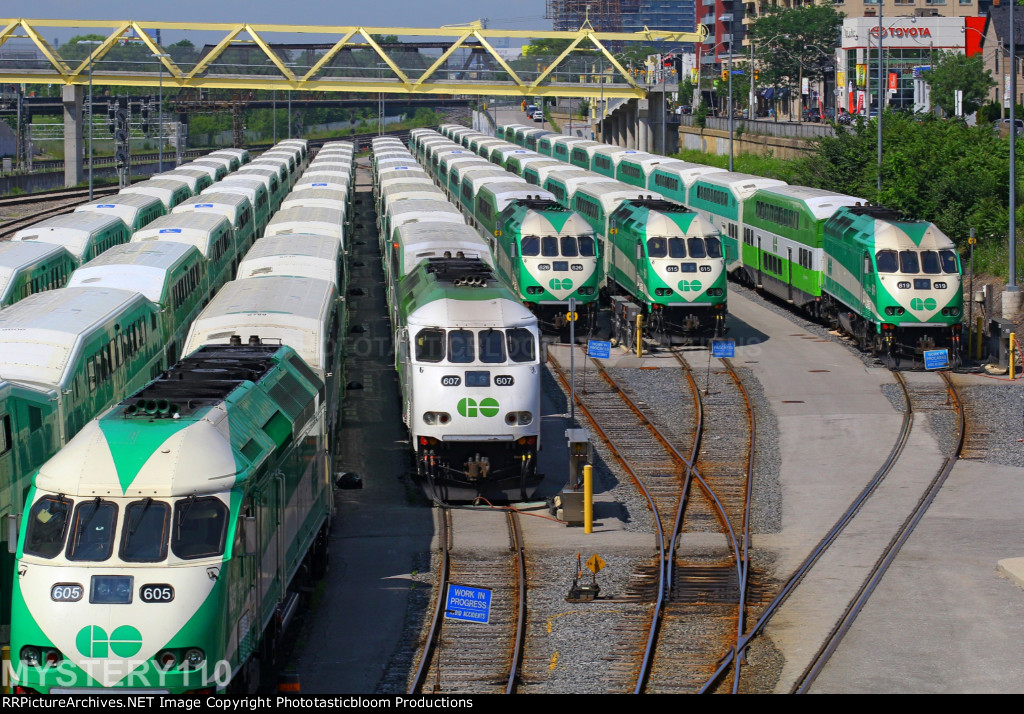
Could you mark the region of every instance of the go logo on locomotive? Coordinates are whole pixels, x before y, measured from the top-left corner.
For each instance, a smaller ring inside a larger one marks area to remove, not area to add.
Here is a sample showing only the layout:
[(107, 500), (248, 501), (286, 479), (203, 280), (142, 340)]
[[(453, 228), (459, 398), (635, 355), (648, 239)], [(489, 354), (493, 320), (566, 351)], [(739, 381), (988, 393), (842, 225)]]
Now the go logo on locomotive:
[(573, 284), (571, 279), (564, 279), (552, 278), (549, 283), (551, 289), (556, 290), (568, 290), (572, 288)]
[(701, 282), (698, 280), (686, 281), (688, 280), (680, 280), (678, 286), (679, 290), (682, 292), (690, 292), (688, 291), (699, 292), (701, 289)]
[(460, 400), (457, 406), (457, 409), (460, 415), (466, 417), (475, 417), (480, 416), (489, 417), (493, 417), (497, 415), (499, 411), (499, 405), (498, 401), (492, 398), (484, 398), (479, 403), (474, 399), (466, 397)]
[(76, 636), (76, 647), (82, 655), (89, 658), (107, 658), (111, 652), (116, 656), (124, 658), (131, 657), (138, 653), (142, 644), (142, 634), (135, 628), (127, 625), (118, 627), (108, 636), (104, 629), (96, 625), (83, 627)]
[(913, 298), (910, 303), (911, 309), (915, 311), (920, 311), (925, 310), (932, 311), (936, 309), (937, 303), (935, 299), (931, 298)]

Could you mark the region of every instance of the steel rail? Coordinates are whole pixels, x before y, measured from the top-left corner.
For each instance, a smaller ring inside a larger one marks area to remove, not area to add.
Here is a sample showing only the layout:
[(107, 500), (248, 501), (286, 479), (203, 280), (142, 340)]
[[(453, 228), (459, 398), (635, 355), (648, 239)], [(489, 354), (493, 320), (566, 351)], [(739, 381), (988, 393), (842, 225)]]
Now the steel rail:
[(958, 433), (953, 452), (945, 457), (941, 466), (916, 504), (873, 567), (868, 578), (863, 582), (855, 598), (848, 606), (842, 617), (811, 664), (794, 686), (792, 693), (807, 693), (872, 595), (893, 562), (938, 494), (955, 465), (963, 447), (966, 431), (966, 420), (963, 404), (948, 373), (941, 373), (942, 378), (958, 413)]
[[(713, 498), (722, 516), (726, 521), (737, 564), (738, 587), (740, 591), (738, 600), (737, 647), (742, 639), (746, 604), (746, 592), (749, 570), (749, 515), (750, 511), (756, 442), (756, 419), (752, 404), (739, 376), (728, 359), (721, 359), (736, 385), (745, 403), (750, 425), (750, 440), (748, 448), (745, 499), (743, 511), (743, 535), (742, 546), (737, 547), (735, 532), (722, 504), (713, 490), (704, 480), (697, 466), (697, 455), (702, 435), (695, 442), (691, 460), (691, 473)], [(702, 401), (689, 364), (678, 350), (672, 350), (673, 355), (683, 368), (700, 409), (701, 420), (703, 413)], [(740, 673), (739, 659), (734, 672), (733, 689), (734, 694), (738, 692)], [(676, 533), (681, 527), (681, 520), (676, 527)], [(702, 691), (706, 690), (706, 684)]]
[(755, 637), (761, 633), (773, 616), (786, 601), (793, 591), (841, 533), (889, 473), (902, 454), (910, 435), (914, 415), (910, 405), (910, 398), (902, 377), (898, 375), (897, 380), (903, 391), (905, 403), (904, 415), (899, 433), (893, 446), (882, 465), (840, 518), (819, 542), (786, 583), (780, 592), (766, 608), (750, 631), (741, 639), (736, 648), (725, 655), (718, 669), (700, 691), (707, 692), (730, 665), (738, 652), (743, 652)]
[(525, 547), (519, 515), (516, 511), (509, 509), (507, 513), (509, 524), (517, 565), (518, 596), (517, 621), (514, 643), (513, 655), (505, 694), (514, 694), (520, 678), (525, 647), (526, 622), (527, 610), (527, 580), (525, 560)]
[[(646, 497), (650, 508), (655, 518), (659, 561), (659, 579), (658, 596), (652, 616), (652, 621), (634, 693), (642, 693), (645, 688), (656, 647), (658, 633), (663, 618), (666, 601), (670, 591), (667, 586), (671, 581), (670, 552), (674, 552), (675, 536), (682, 521), (682, 514), (692, 476), (712, 503), (715, 511), (727, 535), (727, 539), (737, 563), (737, 575), (741, 574), (739, 563), (741, 555), (734, 530), (720, 499), (694, 465), (700, 442), (695, 438), (690, 460), (682, 455), (671, 442), (650, 420), (599, 362), (595, 362), (598, 372), (609, 384), (623, 401), (637, 416), (671, 457), (684, 467), (684, 489), (681, 494), (671, 537), (667, 538), (662, 524), (661, 515), (652, 495), (634, 469), (622, 455), (617, 444), (602, 428), (595, 417), (577, 393), (576, 404), (630, 475), (634, 483)], [(549, 352), (549, 359), (556, 368), (556, 373), (567, 391), (571, 391), (563, 370), (557, 359)], [(700, 414), (703, 423), (703, 409), (701, 405)], [(696, 386), (691, 377), (691, 385)]]
[(439, 566), (437, 597), (430, 628), (420, 661), (407, 694), (414, 695), (421, 692), (439, 639), (445, 608), (445, 591), (450, 575), (450, 553), (449, 544), (451, 533), (451, 517), (449, 508), (441, 507), (441, 537), (442, 545), (441, 562)]

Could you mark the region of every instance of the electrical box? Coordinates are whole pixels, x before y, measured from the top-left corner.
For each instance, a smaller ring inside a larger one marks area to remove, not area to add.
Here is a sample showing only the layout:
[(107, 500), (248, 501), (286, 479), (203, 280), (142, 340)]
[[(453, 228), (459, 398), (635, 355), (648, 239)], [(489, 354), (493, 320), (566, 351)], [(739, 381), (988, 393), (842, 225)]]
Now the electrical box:
[(1002, 368), (1008, 367), (1009, 363), (1009, 351), (1010, 347), (1009, 342), (1010, 334), (1014, 332), (1014, 324), (1010, 321), (996, 318), (989, 321), (989, 327), (988, 354), (991, 356), (998, 356), (998, 365)]
[(568, 445), (569, 465), (567, 484), (570, 489), (577, 490), (582, 488), (584, 466), (591, 464), (591, 446), (586, 429), (567, 429), (565, 433)]

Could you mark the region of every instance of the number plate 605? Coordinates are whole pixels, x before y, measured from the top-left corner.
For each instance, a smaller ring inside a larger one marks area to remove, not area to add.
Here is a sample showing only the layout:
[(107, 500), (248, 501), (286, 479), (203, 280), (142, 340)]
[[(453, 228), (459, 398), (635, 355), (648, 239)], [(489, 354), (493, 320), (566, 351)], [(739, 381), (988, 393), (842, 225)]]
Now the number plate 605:
[(172, 586), (168, 584), (147, 584), (140, 587), (140, 598), (143, 602), (152, 603), (158, 603), (171, 602), (174, 598), (174, 590)]

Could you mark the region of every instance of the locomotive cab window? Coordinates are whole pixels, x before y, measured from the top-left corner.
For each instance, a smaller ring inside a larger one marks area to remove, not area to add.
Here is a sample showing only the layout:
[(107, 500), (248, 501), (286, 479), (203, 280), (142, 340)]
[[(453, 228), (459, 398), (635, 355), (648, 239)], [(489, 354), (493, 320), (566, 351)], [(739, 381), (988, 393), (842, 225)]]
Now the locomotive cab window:
[(566, 236), (561, 238), (561, 255), (565, 257), (578, 257), (579, 253), (576, 238), (572, 236)]
[(419, 331), (416, 336), (416, 360), (423, 362), (439, 362), (443, 360), (445, 355), (445, 335), (444, 330), (436, 329), (425, 329)]
[(712, 258), (722, 258), (722, 253), (721, 242), (719, 238), (711, 236), (704, 239), (707, 251), (707, 257)]
[(62, 550), (73, 501), (59, 496), (46, 495), (37, 500), (30, 511), (25, 542), (23, 548), (24, 553), (52, 560)]
[(448, 358), (451, 363), (470, 363), (474, 361), (474, 337), (472, 332), (467, 330), (453, 330), (448, 333)]
[(167, 503), (155, 501), (150, 497), (141, 501), (132, 502), (126, 507), (120, 552), (121, 559), (127, 562), (158, 562), (166, 559), (169, 524), (170, 520), (170, 508)]
[(932, 275), (941, 274), (942, 271), (940, 263), (938, 251), (926, 250), (921, 252), (921, 264), (923, 273)]
[[(679, 259), (687, 257), (686, 242), (681, 238), (668, 238), (668, 245), (669, 257), (675, 259)], [(695, 253), (694, 254), (691, 247), (691, 257), (704, 257)], [(692, 240), (702, 240), (700, 239), (689, 239)]]
[(660, 237), (648, 238), (647, 245), (648, 256), (651, 258), (663, 258), (667, 257), (667, 242), (665, 238)]
[(899, 252), (900, 273), (916, 274), (920, 272), (918, 254), (913, 251), (906, 250)]
[(956, 253), (951, 250), (942, 250), (939, 253), (943, 271), (948, 274), (957, 274), (958, 272)]
[(501, 330), (490, 329), (480, 331), (478, 336), (480, 361), (486, 363), (503, 363), (506, 361), (503, 336)]
[(508, 329), (507, 336), (508, 350), (509, 358), (514, 362), (530, 362), (535, 360), (536, 348), (533, 334), (528, 329), (518, 328)]
[(536, 236), (523, 236), (521, 243), (521, 253), (523, 257), (533, 257), (539, 255), (540, 251), (540, 238)]
[(182, 559), (194, 559), (220, 556), (224, 550), (228, 519), (228, 508), (218, 499), (213, 497), (199, 498), (192, 496), (181, 500), (175, 504), (171, 548), (175, 556)]
[(79, 504), (76, 508), (70, 531), (71, 535), (67, 550), (67, 559), (75, 561), (106, 561), (113, 554), (114, 534), (117, 518), (117, 506), (112, 502), (96, 498)]
[(897, 252), (892, 250), (881, 250), (876, 253), (876, 265), (879, 273), (894, 273), (898, 271)]
[(579, 254), (582, 257), (595, 257), (595, 242), (593, 236), (578, 236)]
[(546, 236), (541, 239), (541, 254), (545, 257), (555, 257), (559, 256), (558, 238), (554, 236)]
[(695, 258), (707, 258), (707, 253), (705, 249), (704, 239), (697, 237), (687, 239), (689, 254), (690, 257)]

